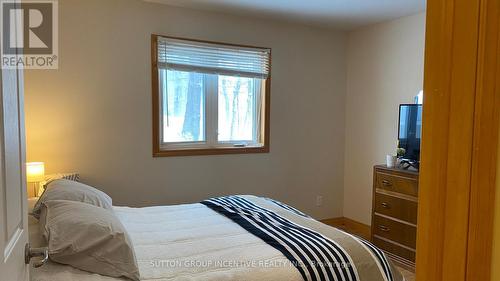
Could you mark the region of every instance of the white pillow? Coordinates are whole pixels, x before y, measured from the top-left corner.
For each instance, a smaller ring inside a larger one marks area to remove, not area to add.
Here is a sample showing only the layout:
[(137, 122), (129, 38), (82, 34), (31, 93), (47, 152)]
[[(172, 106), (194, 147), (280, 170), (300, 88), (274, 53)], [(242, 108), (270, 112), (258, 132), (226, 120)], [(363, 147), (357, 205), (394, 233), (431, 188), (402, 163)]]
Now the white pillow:
[(67, 264), (79, 269), (112, 277), (124, 277), (134, 280), (139, 280), (139, 272), (132, 245), (125, 229), (113, 211), (80, 202), (61, 200), (51, 200), (43, 203), (40, 222), (43, 234), (47, 237), (49, 252), (49, 258), (57, 263)]
[(81, 202), (107, 209), (112, 210), (112, 199), (105, 193), (95, 188), (82, 183), (65, 179), (58, 179), (50, 182), (41, 196), (35, 205), (32, 212), (35, 217), (39, 219), (41, 206), (45, 202), (53, 200), (65, 200)]

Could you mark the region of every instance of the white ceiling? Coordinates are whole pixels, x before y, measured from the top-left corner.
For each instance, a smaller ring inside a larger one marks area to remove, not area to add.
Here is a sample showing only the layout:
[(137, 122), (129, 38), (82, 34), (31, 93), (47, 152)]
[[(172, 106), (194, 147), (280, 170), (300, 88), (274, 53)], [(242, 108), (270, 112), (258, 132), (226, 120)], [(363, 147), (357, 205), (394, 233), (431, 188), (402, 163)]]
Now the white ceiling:
[(271, 18), (299, 22), (310, 25), (321, 26), (330, 28), (349, 29), (397, 18), (408, 15), (414, 14), (425, 10), (426, 0), (144, 0), (148, 2), (155, 2), (175, 6), (197, 9), (216, 11), (226, 13), (242, 15), (256, 16), (264, 18)]

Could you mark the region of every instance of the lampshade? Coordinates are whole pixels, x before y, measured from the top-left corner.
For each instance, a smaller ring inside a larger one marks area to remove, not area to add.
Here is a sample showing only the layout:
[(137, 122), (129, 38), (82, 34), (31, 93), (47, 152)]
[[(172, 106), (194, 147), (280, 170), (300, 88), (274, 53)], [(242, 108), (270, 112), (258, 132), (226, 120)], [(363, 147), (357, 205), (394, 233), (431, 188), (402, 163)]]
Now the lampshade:
[(39, 182), (44, 181), (45, 177), (44, 170), (44, 162), (30, 162), (26, 164), (27, 172), (27, 182)]

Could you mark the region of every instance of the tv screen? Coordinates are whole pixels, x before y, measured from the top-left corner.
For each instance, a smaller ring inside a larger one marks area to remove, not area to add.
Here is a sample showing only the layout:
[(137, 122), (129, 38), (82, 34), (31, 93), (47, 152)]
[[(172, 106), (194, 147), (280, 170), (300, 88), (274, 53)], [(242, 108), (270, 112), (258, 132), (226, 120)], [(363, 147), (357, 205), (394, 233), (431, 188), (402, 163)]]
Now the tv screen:
[(399, 147), (404, 148), (406, 152), (403, 158), (412, 161), (419, 161), (420, 157), (421, 127), (422, 129), (422, 105), (416, 104), (401, 104), (399, 110), (399, 132), (398, 136), (399, 142)]

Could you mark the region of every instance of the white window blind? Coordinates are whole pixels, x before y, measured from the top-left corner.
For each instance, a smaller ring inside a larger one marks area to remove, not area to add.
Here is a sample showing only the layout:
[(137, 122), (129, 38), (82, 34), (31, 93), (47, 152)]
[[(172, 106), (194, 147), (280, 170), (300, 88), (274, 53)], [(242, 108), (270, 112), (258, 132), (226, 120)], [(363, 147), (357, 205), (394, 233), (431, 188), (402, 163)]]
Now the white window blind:
[(158, 68), (169, 69), (174, 69), (184, 71), (207, 73), (265, 79), (269, 76), (270, 68), (270, 49), (259, 48), (243, 47), (178, 39), (162, 37), (158, 37)]

